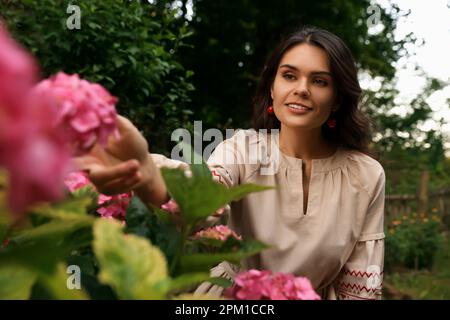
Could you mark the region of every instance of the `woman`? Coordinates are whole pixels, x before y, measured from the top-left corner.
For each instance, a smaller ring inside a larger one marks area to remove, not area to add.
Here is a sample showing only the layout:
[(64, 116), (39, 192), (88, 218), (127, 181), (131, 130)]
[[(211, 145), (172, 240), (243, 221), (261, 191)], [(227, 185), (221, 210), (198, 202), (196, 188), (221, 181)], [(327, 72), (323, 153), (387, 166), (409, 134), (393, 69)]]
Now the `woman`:
[[(357, 78), (357, 69), (349, 49), (336, 35), (317, 28), (304, 28), (291, 36), (276, 48), (263, 71), (255, 100), (254, 129), (279, 129), (279, 133), (266, 134), (253, 130), (240, 131), (219, 145), (209, 159), (208, 164), (217, 180), (229, 187), (243, 182), (278, 186), (275, 190), (252, 194), (240, 201), (231, 204), (230, 227), (245, 237), (257, 238), (272, 247), (245, 261), (244, 267), (291, 273), (308, 277), (324, 299), (380, 299), (384, 257), (384, 235), (383, 231), (385, 175), (382, 166), (368, 155), (369, 123), (358, 108), (361, 91)], [(184, 165), (159, 155), (148, 156), (146, 142), (130, 122), (121, 118), (122, 139), (112, 143), (105, 153), (95, 151), (89, 156), (79, 160), (84, 168), (90, 168), (90, 177), (101, 193), (115, 193), (133, 190), (145, 201), (159, 205), (169, 200), (164, 183), (157, 167)], [(262, 161), (247, 162), (249, 144), (262, 146), (269, 163), (276, 163), (275, 170), (269, 174), (261, 170)], [(237, 270), (225, 262), (213, 269), (212, 274), (232, 278)], [(218, 292), (216, 288), (203, 284), (198, 291)], [(235, 160), (230, 163), (225, 160), (225, 155)]]

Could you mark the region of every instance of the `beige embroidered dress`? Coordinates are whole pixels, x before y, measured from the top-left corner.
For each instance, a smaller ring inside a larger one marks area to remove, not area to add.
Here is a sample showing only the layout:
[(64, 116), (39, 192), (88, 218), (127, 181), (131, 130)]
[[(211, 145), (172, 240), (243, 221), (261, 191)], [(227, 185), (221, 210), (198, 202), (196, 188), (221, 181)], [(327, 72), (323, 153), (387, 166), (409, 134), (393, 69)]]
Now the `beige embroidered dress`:
[[(254, 268), (290, 273), (308, 277), (323, 299), (381, 299), (384, 256), (384, 234), (383, 230), (385, 177), (383, 168), (377, 161), (359, 152), (340, 148), (331, 157), (312, 160), (312, 165), (306, 215), (303, 209), (302, 160), (285, 155), (278, 148), (278, 134), (264, 134), (249, 130), (240, 130), (232, 137), (219, 144), (207, 162), (216, 180), (228, 186), (245, 183), (276, 186), (276, 189), (252, 194), (237, 202), (233, 202), (229, 213), (228, 226), (244, 237), (255, 238), (268, 244), (272, 247), (243, 262), (241, 268), (247, 269)], [(237, 271), (236, 267), (225, 262), (212, 269), (212, 275), (233, 278)], [(220, 295), (222, 289), (204, 282), (197, 291)], [(157, 166), (175, 166), (178, 162), (153, 154)], [(259, 152), (260, 156), (255, 159), (254, 155)]]

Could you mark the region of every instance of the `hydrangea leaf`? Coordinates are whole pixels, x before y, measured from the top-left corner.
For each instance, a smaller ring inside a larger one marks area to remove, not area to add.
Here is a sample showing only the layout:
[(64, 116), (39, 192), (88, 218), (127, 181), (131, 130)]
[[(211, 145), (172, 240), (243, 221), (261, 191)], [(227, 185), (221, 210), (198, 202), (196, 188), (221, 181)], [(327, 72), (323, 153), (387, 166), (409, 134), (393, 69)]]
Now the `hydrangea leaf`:
[(167, 263), (163, 254), (158, 247), (153, 246), (147, 239), (133, 235), (125, 235), (122, 231), (123, 226), (119, 223), (115, 221), (103, 219), (98, 219), (94, 225), (94, 251), (101, 267), (99, 278), (102, 283), (110, 285), (121, 299), (161, 299), (165, 298), (167, 287), (161, 285), (161, 282), (168, 279), (168, 272)]
[(0, 265), (0, 300), (21, 300), (28, 299), (30, 296), (32, 287), (36, 280), (36, 274), (28, 269), (20, 265), (12, 264), (5, 265)]

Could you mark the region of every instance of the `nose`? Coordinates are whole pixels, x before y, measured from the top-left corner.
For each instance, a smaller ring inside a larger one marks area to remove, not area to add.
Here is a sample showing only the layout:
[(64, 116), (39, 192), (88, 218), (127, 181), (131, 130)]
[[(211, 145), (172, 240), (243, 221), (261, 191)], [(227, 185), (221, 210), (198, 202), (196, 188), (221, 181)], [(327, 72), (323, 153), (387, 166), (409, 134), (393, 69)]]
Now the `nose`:
[(298, 84), (295, 89), (294, 94), (295, 95), (297, 95), (303, 98), (306, 98), (310, 96), (310, 93), (308, 85), (308, 80), (305, 78), (299, 80)]

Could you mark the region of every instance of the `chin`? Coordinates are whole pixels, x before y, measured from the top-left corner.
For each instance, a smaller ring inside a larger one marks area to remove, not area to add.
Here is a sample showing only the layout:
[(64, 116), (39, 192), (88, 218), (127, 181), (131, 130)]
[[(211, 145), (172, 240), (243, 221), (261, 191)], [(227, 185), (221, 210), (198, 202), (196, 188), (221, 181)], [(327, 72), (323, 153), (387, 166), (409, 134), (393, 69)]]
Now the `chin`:
[(303, 121), (285, 121), (287, 122), (282, 122), (282, 126), (284, 126), (291, 129), (306, 130), (314, 129), (314, 125), (313, 127), (310, 123), (306, 123)]

